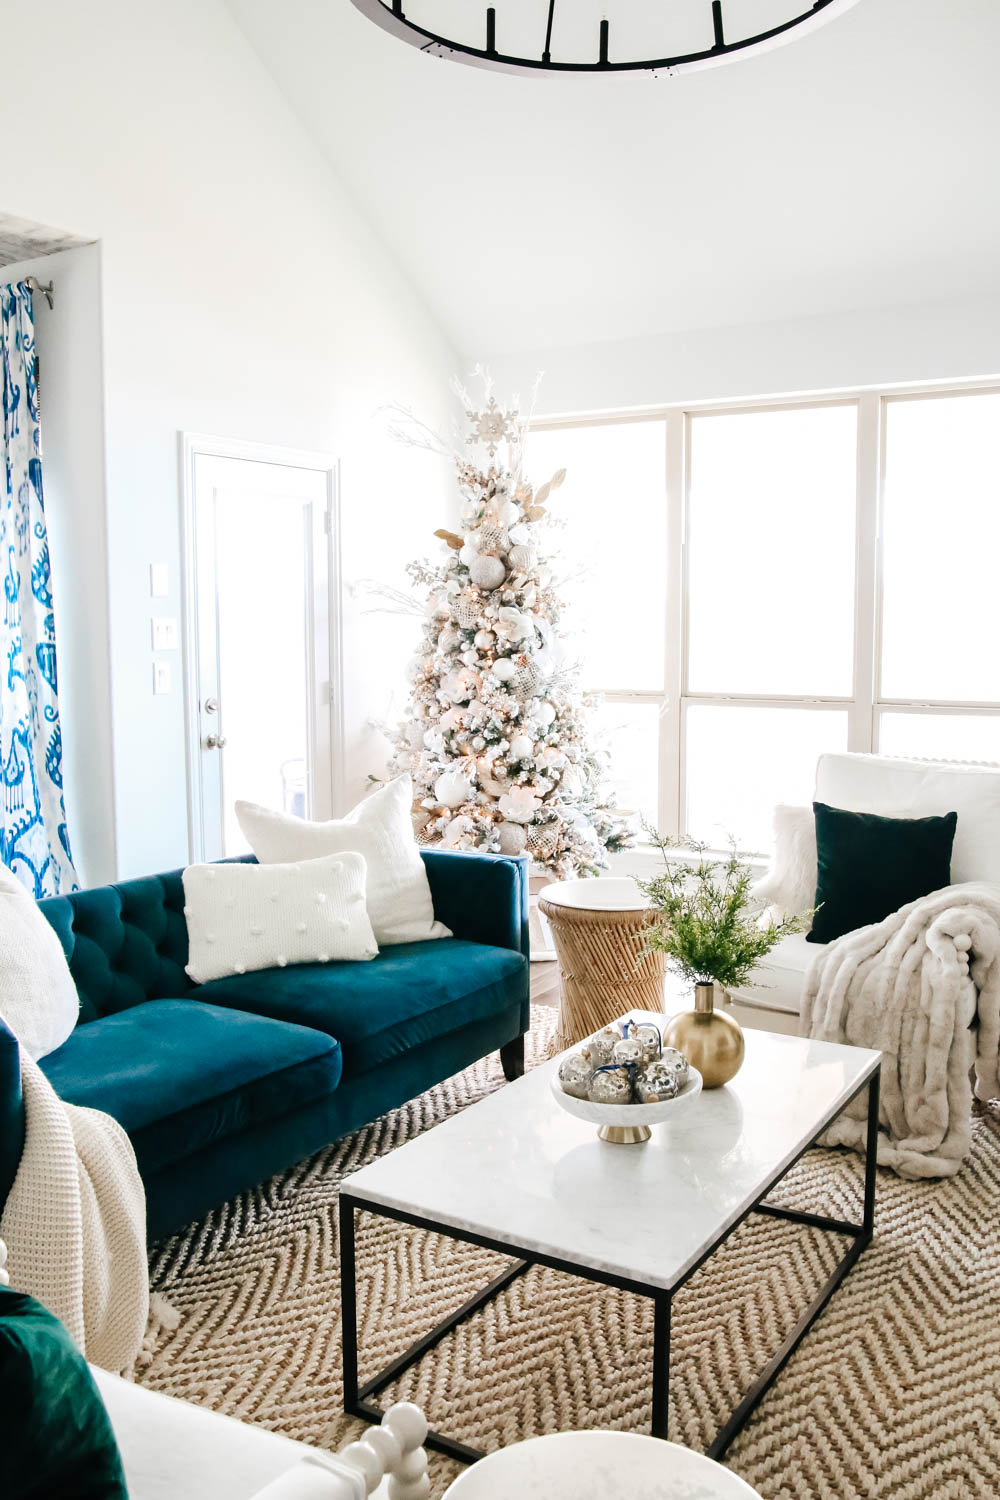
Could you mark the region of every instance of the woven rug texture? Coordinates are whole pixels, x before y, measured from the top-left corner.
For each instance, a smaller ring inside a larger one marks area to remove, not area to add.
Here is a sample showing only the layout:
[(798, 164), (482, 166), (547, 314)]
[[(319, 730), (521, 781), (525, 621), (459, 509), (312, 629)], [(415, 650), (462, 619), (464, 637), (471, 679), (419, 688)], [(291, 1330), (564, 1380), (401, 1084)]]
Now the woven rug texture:
[[(955, 1179), (913, 1183), (879, 1171), (875, 1238), (730, 1449), (726, 1463), (769, 1500), (996, 1499), (1000, 1480), (1000, 1135), (979, 1119), (971, 1158)], [(162, 1329), (142, 1384), (304, 1441), (336, 1449), (364, 1428), (342, 1414), (337, 1199), (342, 1178), (501, 1086), (504, 1078), (494, 1055), (151, 1249), (151, 1283), (181, 1314), (176, 1330)], [(487, 1450), (542, 1433), (591, 1427), (648, 1432), (653, 1308), (648, 1300), (536, 1266), (450, 1335), (380, 1398), (417, 1400), (438, 1429)], [(846, 1248), (843, 1238), (752, 1215), (674, 1299), (669, 1434), (679, 1442), (703, 1450)], [(386, 1363), (504, 1268), (504, 1257), (366, 1214), (359, 1219), (357, 1261), (361, 1379)], [(862, 1163), (846, 1153), (817, 1150), (808, 1154), (773, 1196), (798, 1207), (850, 1219), (861, 1211)], [(529, 1044), (529, 1064), (545, 1056), (555, 1013), (538, 1007)], [(434, 1497), (440, 1496), (460, 1467), (437, 1455), (431, 1462)]]

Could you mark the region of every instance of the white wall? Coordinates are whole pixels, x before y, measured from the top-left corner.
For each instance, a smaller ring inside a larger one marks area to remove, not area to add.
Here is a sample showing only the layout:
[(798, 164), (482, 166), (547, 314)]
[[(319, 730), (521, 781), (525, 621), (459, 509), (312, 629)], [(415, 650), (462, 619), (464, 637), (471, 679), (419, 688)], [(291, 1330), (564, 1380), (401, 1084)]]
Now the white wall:
[(539, 415), (634, 409), (675, 403), (720, 400), (997, 376), (1000, 372), (1000, 299), (975, 299), (866, 310), (838, 316), (697, 330), (613, 343), (594, 343), (557, 351), (526, 351), (516, 356), (498, 356), (490, 362), (500, 388), (524, 388), (536, 371), (545, 371), (536, 408)]
[(57, 284), (51, 310), (40, 292), (33, 299), (40, 372), (40, 421), (43, 451), (43, 481), (53, 578), (59, 689), (63, 742), (64, 795), (76, 869), (84, 886), (113, 879), (116, 865), (111, 743), (111, 701), (107, 579), (107, 539), (104, 502), (104, 436), (100, 250), (91, 245), (0, 268), (0, 281), (15, 281), (31, 275)]
[[(450, 478), (439, 461), (391, 447), (373, 413), (385, 400), (407, 401), (434, 421), (442, 419), (457, 356), (348, 198), (218, 0), (96, 0), (85, 8), (68, 0), (35, 0), (31, 30), (44, 39), (27, 67), (10, 70), (0, 94), (0, 130), (7, 144), (0, 170), (0, 205), (7, 212), (100, 238), (102, 259), (113, 766), (118, 874), (127, 875), (183, 864), (187, 851), (183, 706), (178, 653), (173, 695), (152, 697), (148, 563), (167, 560), (172, 590), (157, 612), (181, 614), (177, 433), (186, 430), (332, 452), (342, 459), (344, 578), (375, 574), (400, 584), (404, 561), (425, 551), (430, 532), (450, 514)], [(386, 683), (412, 645), (412, 626), (361, 614), (349, 596), (345, 608), (347, 786), (356, 794), (383, 751), (365, 722), (386, 709)], [(10, 33), (23, 23), (23, 7), (0, 0), (0, 18)]]

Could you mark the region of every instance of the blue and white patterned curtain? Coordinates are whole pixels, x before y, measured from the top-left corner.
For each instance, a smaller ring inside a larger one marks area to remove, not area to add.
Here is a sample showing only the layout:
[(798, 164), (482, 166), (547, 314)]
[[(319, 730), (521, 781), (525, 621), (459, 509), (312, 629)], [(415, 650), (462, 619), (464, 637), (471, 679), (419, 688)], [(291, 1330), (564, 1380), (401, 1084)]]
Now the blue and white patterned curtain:
[(0, 859), (37, 898), (77, 888), (66, 823), (63, 793), (61, 732), (58, 709), (55, 634), (49, 554), (44, 513), (32, 296), (28, 284), (0, 285), (0, 360), (2, 364), (2, 425), (0, 447), (4, 484), (0, 486), (0, 555), (4, 571), (3, 677), (0, 686)]

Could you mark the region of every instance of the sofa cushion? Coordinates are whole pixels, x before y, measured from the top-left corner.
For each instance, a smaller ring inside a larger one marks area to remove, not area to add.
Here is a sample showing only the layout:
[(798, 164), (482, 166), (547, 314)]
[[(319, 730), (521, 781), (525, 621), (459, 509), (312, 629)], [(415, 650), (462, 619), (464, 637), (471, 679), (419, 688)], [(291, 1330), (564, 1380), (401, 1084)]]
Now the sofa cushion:
[(842, 810), (817, 801), (813, 803), (816, 821), (818, 867), (815, 914), (808, 941), (828, 943), (845, 934), (881, 921), (916, 899), (948, 886), (957, 813), (908, 819)]
[[(301, 1107), (336, 1088), (342, 1069), (341, 1048), (329, 1033), (187, 999), (151, 1001), (77, 1028), (65, 1044), (40, 1062), (57, 1093), (68, 1102), (106, 1111), (119, 1121), (130, 1135), (143, 1175), (188, 1156), (208, 1144)], [(285, 980), (287, 969), (274, 972)]]
[(974, 881), (1000, 882), (1000, 768), (910, 760), (846, 753), (821, 755), (817, 768), (814, 800), (854, 812), (868, 812), (896, 818), (913, 818), (957, 812), (958, 819), (951, 859), (951, 883)]
[(450, 938), (394, 945), (382, 951), (376, 959), (364, 964), (303, 965), (216, 980), (199, 988), (197, 997), (218, 1006), (231, 1006), (325, 1031), (338, 1039), (343, 1049), (345, 1075), (363, 1072), (414, 1047), (521, 1001), (526, 959), (511, 950)]
[(3, 1415), (0, 1442), (0, 1494), (7, 1500), (128, 1500), (126, 1483), (111, 1423), (84, 1359), (63, 1324), (35, 1299), (0, 1285), (0, 1409)]

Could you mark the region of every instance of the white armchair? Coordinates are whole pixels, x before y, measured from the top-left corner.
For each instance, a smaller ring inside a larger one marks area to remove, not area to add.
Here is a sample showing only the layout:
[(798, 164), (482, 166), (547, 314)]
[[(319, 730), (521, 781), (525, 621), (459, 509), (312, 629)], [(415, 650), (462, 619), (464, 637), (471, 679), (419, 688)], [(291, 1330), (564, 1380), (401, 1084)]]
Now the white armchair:
[[(978, 880), (1000, 885), (1000, 767), (912, 760), (864, 754), (826, 754), (818, 760), (814, 800), (854, 812), (869, 812), (891, 817), (914, 818), (957, 811), (958, 819), (951, 864), (952, 884)], [(805, 974), (818, 949), (801, 932), (781, 941), (759, 967), (759, 985), (729, 992), (734, 1015), (744, 1025), (780, 1032), (798, 1033)]]
[(409, 1500), (425, 1500), (431, 1492), (423, 1443), (428, 1426), (419, 1408), (403, 1402), (388, 1410), (380, 1427), (369, 1429), (364, 1438), (335, 1455), (153, 1391), (90, 1367), (112, 1422), (122, 1459), (131, 1500), (285, 1500)]

